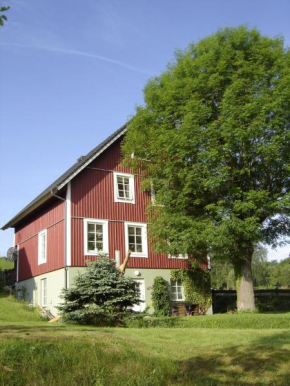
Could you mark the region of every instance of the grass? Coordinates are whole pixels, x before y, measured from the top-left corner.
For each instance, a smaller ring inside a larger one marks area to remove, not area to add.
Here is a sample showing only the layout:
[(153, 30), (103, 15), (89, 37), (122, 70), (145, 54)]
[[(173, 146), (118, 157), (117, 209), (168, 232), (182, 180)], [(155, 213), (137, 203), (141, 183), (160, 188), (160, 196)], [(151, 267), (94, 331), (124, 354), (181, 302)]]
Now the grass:
[[(88, 326), (71, 326), (59, 323), (52, 324), (41, 321), (35, 313), (22, 303), (3, 296), (0, 300), (0, 386), (49, 385), (53, 386), (64, 385), (127, 385), (131, 386), (176, 385), (201, 385), (205, 386), (222, 385), (275, 385), (279, 386), (290, 385), (290, 328), (283, 327), (285, 322), (290, 320), (290, 314), (274, 315), (245, 314), (237, 315), (220, 315), (191, 318), (182, 318), (185, 327), (181, 327), (176, 324), (173, 328), (96, 328)], [(260, 326), (264, 320), (264, 329), (252, 329), (248, 327), (251, 322), (254, 328), (258, 322)], [(223, 323), (232, 327), (222, 328)], [(279, 328), (272, 328), (278, 324)], [(212, 322), (217, 321), (218, 325)]]
[(129, 327), (146, 328), (158, 327), (169, 328), (193, 328), (222, 329), (290, 329), (290, 313), (270, 314), (248, 313), (234, 313), (232, 314), (219, 314), (207, 316), (192, 317), (160, 318), (137, 319), (129, 322)]

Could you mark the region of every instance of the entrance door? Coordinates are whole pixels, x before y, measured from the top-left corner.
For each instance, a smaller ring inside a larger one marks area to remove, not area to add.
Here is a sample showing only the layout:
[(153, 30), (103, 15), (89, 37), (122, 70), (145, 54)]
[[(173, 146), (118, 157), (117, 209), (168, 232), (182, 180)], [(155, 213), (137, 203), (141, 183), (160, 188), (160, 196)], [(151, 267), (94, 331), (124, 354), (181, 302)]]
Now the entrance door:
[(139, 286), (140, 294), (140, 299), (144, 301), (143, 302), (137, 305), (137, 304), (133, 306), (133, 310), (137, 312), (141, 312), (145, 310), (146, 306), (145, 301), (145, 283), (144, 279), (135, 279), (135, 282), (137, 282)]

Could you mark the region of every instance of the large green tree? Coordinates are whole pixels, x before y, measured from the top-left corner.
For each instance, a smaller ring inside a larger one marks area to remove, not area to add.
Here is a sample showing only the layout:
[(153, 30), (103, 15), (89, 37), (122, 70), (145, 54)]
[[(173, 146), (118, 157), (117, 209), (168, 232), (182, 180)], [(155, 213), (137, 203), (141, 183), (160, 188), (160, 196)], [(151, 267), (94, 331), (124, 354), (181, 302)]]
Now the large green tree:
[(4, 21), (7, 21), (7, 18), (5, 14), (2, 13), (5, 12), (11, 8), (8, 6), (3, 6), (1, 7), (0, 8), (0, 26), (3, 26), (4, 25)]
[(153, 186), (155, 193), (155, 205), (151, 205), (149, 230), (155, 249), (168, 251), (172, 254), (187, 253), (201, 259), (209, 252), (216, 258), (229, 260), (234, 266), (238, 295), (238, 310), (255, 309), (251, 268), (251, 262), (255, 244), (259, 242), (275, 245), (279, 237), (289, 235), (290, 189), (290, 53), (284, 48), (282, 39), (263, 36), (255, 29), (250, 30), (243, 26), (238, 28), (227, 28), (190, 46), (183, 52), (178, 52), (175, 60), (161, 76), (151, 79), (144, 89), (145, 105), (138, 107), (135, 115), (129, 123), (123, 149), (127, 162), (136, 168), (141, 168), (144, 178), (144, 189)]

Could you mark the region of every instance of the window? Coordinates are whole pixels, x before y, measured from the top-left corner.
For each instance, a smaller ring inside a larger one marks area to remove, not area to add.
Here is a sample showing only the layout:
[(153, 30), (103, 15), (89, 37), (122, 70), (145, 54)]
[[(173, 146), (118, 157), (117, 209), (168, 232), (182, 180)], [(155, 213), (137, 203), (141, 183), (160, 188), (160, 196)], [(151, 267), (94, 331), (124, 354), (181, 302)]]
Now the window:
[(129, 249), (131, 252), (131, 257), (148, 257), (147, 240), (147, 225), (142, 223), (125, 223), (125, 241), (126, 253)]
[(157, 201), (157, 193), (158, 193), (156, 188), (153, 183), (152, 181), (151, 183), (150, 192), (151, 200), (152, 204), (156, 206), (164, 207), (166, 205), (164, 205)]
[(101, 252), (105, 253), (109, 253), (108, 242), (108, 221), (104, 220), (90, 219), (84, 219), (84, 251), (85, 255), (96, 255)]
[(42, 279), (41, 282), (41, 303), (42, 307), (46, 307), (47, 305), (47, 279)]
[(186, 254), (177, 254), (179, 255), (174, 255), (174, 256), (172, 255), (167, 256), (171, 259), (188, 259), (188, 255)]
[[(185, 254), (175, 254), (173, 255), (169, 254), (168, 257), (170, 259), (188, 259), (188, 254), (184, 253)], [(168, 243), (169, 247), (172, 242), (172, 240), (168, 240)]]
[(183, 301), (184, 299), (184, 290), (182, 285), (181, 280), (171, 280), (171, 300), (176, 301)]
[(137, 283), (139, 287), (140, 293), (140, 300), (144, 301), (137, 304), (133, 305), (132, 310), (137, 312), (141, 312), (145, 311), (146, 306), (145, 299), (145, 283), (144, 279), (134, 279), (135, 283)]
[(114, 194), (115, 202), (125, 202), (134, 204), (135, 202), (134, 187), (134, 176), (130, 174), (120, 173), (114, 173)]
[(43, 264), (47, 262), (47, 230), (45, 229), (38, 234), (38, 265)]

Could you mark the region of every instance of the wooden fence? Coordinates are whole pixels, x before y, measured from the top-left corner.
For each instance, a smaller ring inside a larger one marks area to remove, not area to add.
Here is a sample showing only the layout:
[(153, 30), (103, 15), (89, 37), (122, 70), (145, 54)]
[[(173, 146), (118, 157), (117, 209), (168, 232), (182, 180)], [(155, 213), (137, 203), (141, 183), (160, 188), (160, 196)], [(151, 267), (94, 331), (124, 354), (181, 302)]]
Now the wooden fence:
[[(290, 311), (290, 289), (262, 289), (254, 291), (255, 298), (255, 302), (257, 309), (261, 312), (285, 312)], [(225, 313), (236, 309), (237, 296), (235, 290), (222, 290), (212, 289), (212, 303), (213, 313)]]

